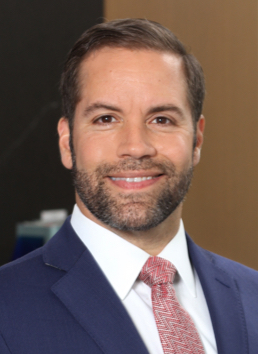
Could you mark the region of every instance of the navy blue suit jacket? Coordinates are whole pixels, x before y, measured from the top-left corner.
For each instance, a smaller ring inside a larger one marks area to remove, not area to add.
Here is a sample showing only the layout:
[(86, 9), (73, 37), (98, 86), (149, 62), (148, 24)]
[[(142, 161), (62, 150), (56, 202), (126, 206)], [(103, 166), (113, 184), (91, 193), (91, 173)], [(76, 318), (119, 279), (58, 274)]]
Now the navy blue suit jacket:
[[(43, 247), (16, 261), (3, 266), (0, 270), (0, 354), (8, 354), (144, 354), (148, 353), (139, 335), (121, 302), (91, 255), (73, 230), (68, 219), (58, 233)], [(190, 258), (199, 276), (209, 308), (215, 334), (219, 354), (258, 354), (258, 272), (199, 248), (188, 237), (188, 243)]]

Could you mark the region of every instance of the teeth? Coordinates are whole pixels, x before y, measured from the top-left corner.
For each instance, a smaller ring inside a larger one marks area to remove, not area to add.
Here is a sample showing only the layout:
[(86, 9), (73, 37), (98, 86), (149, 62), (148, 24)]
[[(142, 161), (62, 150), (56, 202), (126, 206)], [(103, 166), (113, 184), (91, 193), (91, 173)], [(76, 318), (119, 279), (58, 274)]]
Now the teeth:
[(111, 177), (112, 180), (117, 181), (122, 180), (128, 182), (139, 182), (152, 179), (155, 177), (147, 176), (149, 177), (143, 177), (127, 178), (119, 178)]

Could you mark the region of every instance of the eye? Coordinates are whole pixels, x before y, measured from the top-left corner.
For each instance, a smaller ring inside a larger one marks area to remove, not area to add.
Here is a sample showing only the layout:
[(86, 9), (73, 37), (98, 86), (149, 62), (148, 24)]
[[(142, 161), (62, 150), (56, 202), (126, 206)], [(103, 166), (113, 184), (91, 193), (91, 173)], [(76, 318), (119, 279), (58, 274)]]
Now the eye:
[(95, 120), (94, 123), (105, 124), (115, 123), (117, 120), (111, 115), (104, 115), (100, 117)]
[(157, 124), (163, 125), (172, 124), (171, 120), (170, 119), (166, 117), (161, 116), (159, 117), (155, 117), (157, 118), (153, 119), (152, 123)]

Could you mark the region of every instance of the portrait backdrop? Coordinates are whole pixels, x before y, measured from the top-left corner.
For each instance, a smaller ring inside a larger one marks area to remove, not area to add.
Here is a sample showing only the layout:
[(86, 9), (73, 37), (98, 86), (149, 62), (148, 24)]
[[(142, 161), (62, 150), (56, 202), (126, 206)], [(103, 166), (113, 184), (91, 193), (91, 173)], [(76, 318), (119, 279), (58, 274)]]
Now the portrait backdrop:
[(103, 21), (103, 10), (102, 0), (78, 0), (74, 1), (66, 0), (12, 0), (0, 2), (0, 76), (1, 80), (0, 91), (0, 104), (1, 108), (0, 119), (1, 126), (0, 133), (0, 264), (8, 262), (11, 256), (15, 240), (15, 226), (17, 222), (27, 220), (38, 219), (40, 210), (60, 208), (65, 208), (71, 213), (74, 201), (74, 193), (69, 171), (65, 170), (60, 161), (56, 128), (61, 112), (59, 93), (59, 82), (64, 60), (69, 50), (73, 44), (84, 31), (96, 23)]

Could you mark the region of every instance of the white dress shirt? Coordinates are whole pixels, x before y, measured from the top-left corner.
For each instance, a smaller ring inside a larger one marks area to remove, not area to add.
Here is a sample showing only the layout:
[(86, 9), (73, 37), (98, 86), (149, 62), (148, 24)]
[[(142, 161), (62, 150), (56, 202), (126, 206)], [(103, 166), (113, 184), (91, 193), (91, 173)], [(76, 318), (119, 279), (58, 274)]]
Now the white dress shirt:
[[(151, 288), (143, 282), (137, 279), (142, 268), (150, 255), (141, 249), (120, 237), (116, 234), (100, 226), (84, 216), (75, 204), (71, 219), (71, 225), (79, 237), (89, 250), (93, 256), (127, 310), (138, 331), (150, 354), (163, 354), (163, 351), (153, 313), (152, 309), (151, 294)], [(173, 283), (178, 300), (190, 315), (194, 322), (205, 350), (205, 354), (213, 354), (217, 353), (216, 343), (213, 329), (206, 301), (197, 273), (192, 267), (189, 259), (184, 227), (181, 219), (179, 229), (176, 235), (158, 256), (163, 258), (173, 263), (178, 272)]]

